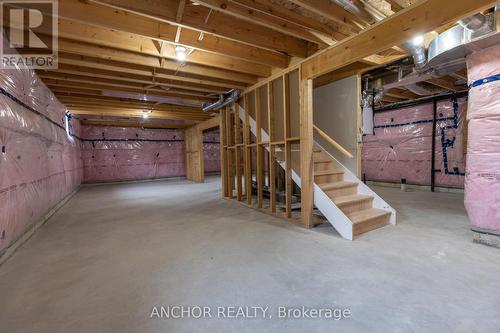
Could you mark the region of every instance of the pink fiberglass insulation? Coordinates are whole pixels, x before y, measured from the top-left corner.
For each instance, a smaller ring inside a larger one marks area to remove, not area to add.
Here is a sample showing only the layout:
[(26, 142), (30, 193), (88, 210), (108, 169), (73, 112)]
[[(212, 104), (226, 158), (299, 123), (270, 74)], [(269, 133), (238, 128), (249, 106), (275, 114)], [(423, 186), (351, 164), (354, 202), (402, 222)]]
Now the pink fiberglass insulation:
[[(65, 127), (65, 106), (59, 102), (50, 90), (42, 83), (33, 70), (25, 69), (8, 69), (0, 68), (0, 85), (2, 92), (0, 96), (0, 223), (0, 253), (10, 245), (60, 201), (81, 183), (83, 169), (79, 142), (68, 136)], [(74, 121), (75, 127), (79, 123)]]
[(500, 231), (500, 104), (498, 98), (500, 91), (500, 44), (492, 47), (471, 54), (467, 60), (469, 84), (473, 84), (469, 93), (469, 107), (467, 117), (469, 121), (468, 132), (468, 144), (467, 167), (465, 186), (465, 204), (472, 227)]
[(94, 126), (82, 125), (81, 130), (81, 137), (83, 141), (83, 148), (82, 152), (84, 167), (84, 182), (88, 183), (172, 177), (185, 175), (185, 157), (184, 134), (182, 130), (159, 129), (145, 129), (129, 127)]
[[(430, 185), (431, 179), (433, 103), (429, 103), (388, 111), (375, 113), (374, 120), (374, 135), (367, 135), (363, 136), (362, 166), (366, 179), (370, 180), (399, 183), (404, 178), (408, 184)], [(435, 173), (435, 181), (437, 186), (452, 187), (463, 187), (465, 166), (465, 160), (463, 138), (463, 128), (466, 102), (465, 98), (452, 98), (437, 102), (437, 115), (435, 143), (435, 169), (440, 171)]]
[(204, 164), (205, 172), (212, 173), (216, 173), (220, 172), (221, 163), (220, 160), (220, 143), (219, 145), (220, 135), (219, 130), (213, 130), (203, 133), (204, 151)]

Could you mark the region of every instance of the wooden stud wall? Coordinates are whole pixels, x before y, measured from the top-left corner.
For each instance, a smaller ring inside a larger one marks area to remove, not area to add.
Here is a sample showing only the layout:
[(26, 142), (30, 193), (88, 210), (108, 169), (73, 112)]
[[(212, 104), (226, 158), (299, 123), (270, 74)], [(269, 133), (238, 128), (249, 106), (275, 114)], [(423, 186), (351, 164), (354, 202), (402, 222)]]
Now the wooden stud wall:
[[(249, 206), (286, 218), (298, 218), (298, 214), (292, 214), (292, 204), (294, 184), (292, 180), (292, 170), (300, 174), (302, 154), (301, 149), (301, 128), (299, 120), (303, 111), (301, 107), (300, 79), (299, 70), (295, 68), (251, 90), (246, 91), (236, 105), (221, 111), (221, 136), (223, 166), (223, 191), (225, 197), (235, 198)], [(278, 192), (284, 192), (284, 209), (278, 209)], [(310, 218), (302, 216), (301, 221), (306, 226), (311, 226)], [(312, 186), (310, 186), (311, 193), (307, 194), (305, 198), (312, 198)], [(255, 135), (251, 130), (252, 122), (256, 128)], [(311, 138), (303, 137), (308, 143), (312, 143)], [(312, 134), (312, 121), (309, 128)], [(303, 190), (300, 195), (305, 196)], [(308, 214), (313, 212), (310, 208)]]

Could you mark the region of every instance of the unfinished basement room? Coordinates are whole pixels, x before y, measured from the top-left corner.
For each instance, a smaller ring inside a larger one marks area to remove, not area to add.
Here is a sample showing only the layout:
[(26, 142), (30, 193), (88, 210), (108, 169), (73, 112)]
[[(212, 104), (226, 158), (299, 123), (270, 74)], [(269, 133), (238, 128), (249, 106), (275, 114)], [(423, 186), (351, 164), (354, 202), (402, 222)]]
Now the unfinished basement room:
[(1, 37), (0, 58), (0, 333), (249, 332), (500, 332), (500, 319), (500, 243), (500, 0), (0, 0)]

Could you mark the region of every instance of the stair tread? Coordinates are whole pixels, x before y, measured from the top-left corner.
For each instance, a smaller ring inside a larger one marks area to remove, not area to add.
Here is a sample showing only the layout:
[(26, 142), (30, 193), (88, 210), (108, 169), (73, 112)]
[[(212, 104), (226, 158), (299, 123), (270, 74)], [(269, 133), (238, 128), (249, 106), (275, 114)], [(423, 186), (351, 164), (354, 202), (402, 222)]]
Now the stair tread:
[(354, 194), (352, 195), (340, 196), (333, 199), (334, 203), (339, 206), (340, 205), (349, 204), (365, 200), (373, 199), (373, 196), (369, 195), (358, 194)]
[(363, 210), (355, 212), (354, 212), (348, 215), (349, 219), (355, 224), (358, 223), (362, 223), (369, 220), (386, 215), (390, 215), (391, 213), (392, 212), (376, 208), (371, 208)]
[(343, 174), (344, 172), (343, 170), (335, 169), (329, 169), (327, 170), (319, 171), (315, 171), (314, 174), (314, 176), (328, 175), (333, 174)]
[(325, 163), (332, 162), (332, 160), (330, 159), (317, 159), (319, 160), (314, 160), (314, 163)]
[(345, 188), (356, 186), (357, 186), (358, 183), (349, 181), (340, 181), (336, 182), (333, 182), (319, 185), (322, 190), (331, 190)]

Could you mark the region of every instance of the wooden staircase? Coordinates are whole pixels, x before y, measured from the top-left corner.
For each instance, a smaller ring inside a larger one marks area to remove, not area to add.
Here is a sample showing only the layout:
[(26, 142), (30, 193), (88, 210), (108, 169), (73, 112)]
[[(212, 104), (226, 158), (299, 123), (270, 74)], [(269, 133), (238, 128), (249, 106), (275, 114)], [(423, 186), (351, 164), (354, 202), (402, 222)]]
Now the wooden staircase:
[(358, 193), (358, 186), (359, 182), (344, 180), (344, 168), (337, 162), (331, 158), (320, 148), (315, 148), (313, 153), (314, 163), (314, 182), (328, 197), (352, 223), (352, 239), (364, 233), (384, 226), (390, 223), (391, 211), (373, 207), (374, 196), (365, 194)]
[[(352, 240), (362, 234), (389, 224), (396, 224), (396, 211), (366, 185), (353, 173), (339, 162), (316, 142), (313, 153), (314, 170), (313, 174), (314, 178), (314, 204), (318, 209), (340, 234), (344, 238)], [(300, 170), (295, 170), (292, 166), (292, 179), (300, 188)], [(279, 164), (283, 167), (285, 166), (283, 153), (278, 149), (275, 156)], [(250, 116), (250, 129), (255, 135), (255, 122)], [(268, 136), (263, 129), (261, 134), (264, 141), (268, 141)], [(240, 118), (244, 118), (244, 111), (240, 108)], [(293, 160), (301, 157), (292, 156)]]

